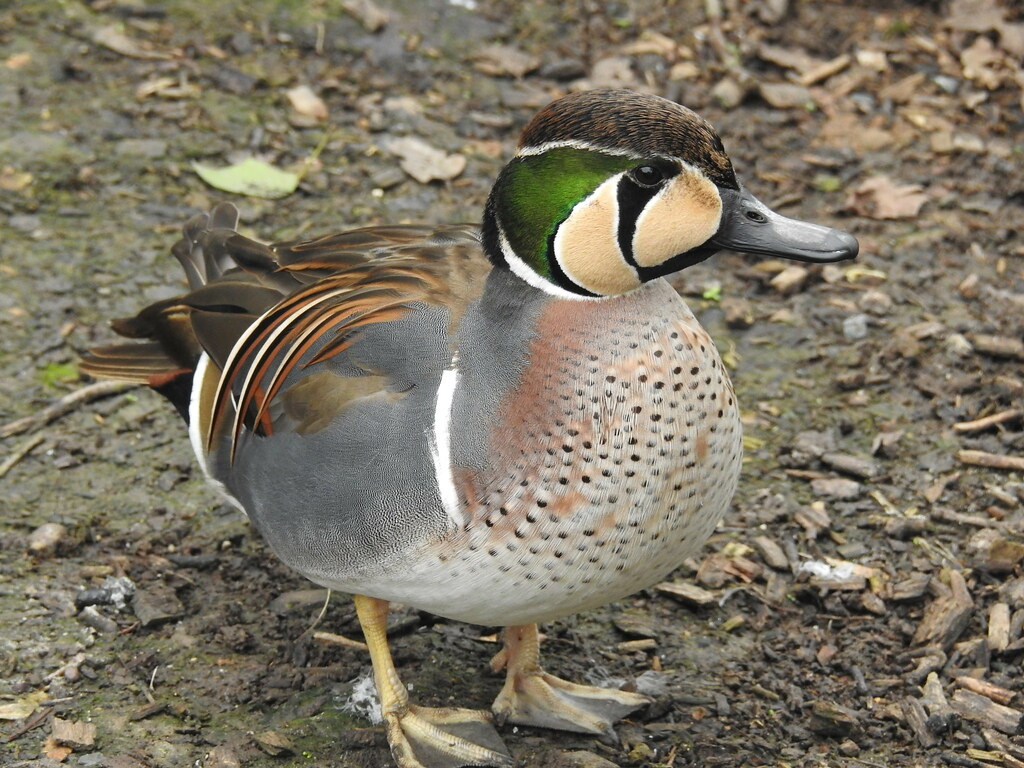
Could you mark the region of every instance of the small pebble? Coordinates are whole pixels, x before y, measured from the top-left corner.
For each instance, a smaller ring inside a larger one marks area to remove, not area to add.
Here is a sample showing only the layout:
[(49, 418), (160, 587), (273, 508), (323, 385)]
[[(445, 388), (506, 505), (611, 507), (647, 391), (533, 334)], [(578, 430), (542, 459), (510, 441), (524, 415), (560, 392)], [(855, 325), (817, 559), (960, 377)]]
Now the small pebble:
[(63, 525), (56, 523), (45, 523), (34, 530), (29, 536), (28, 545), (29, 551), (36, 555), (44, 556), (53, 554), (66, 535), (67, 531)]
[(88, 606), (79, 612), (77, 617), (80, 622), (102, 633), (111, 634), (117, 632), (119, 627), (115, 621), (103, 615), (93, 606)]
[(848, 340), (855, 341), (863, 339), (868, 336), (868, 316), (864, 314), (857, 314), (846, 318), (843, 322), (843, 334)]
[(7, 224), (12, 229), (24, 233), (29, 233), (41, 228), (41, 221), (39, 217), (28, 214), (16, 214), (8, 217)]
[(958, 286), (958, 290), (965, 299), (976, 299), (979, 294), (979, 287), (980, 279), (977, 274), (971, 273), (962, 280)]
[(811, 481), (812, 492), (817, 496), (846, 500), (851, 500), (859, 497), (863, 490), (862, 484), (845, 478), (818, 478)]
[(854, 757), (860, 753), (860, 748), (858, 744), (851, 739), (847, 739), (839, 745), (838, 749), (840, 753), (847, 757)]
[(722, 107), (726, 109), (731, 109), (737, 107), (742, 101), (745, 95), (744, 91), (738, 83), (730, 78), (724, 78), (712, 88), (711, 93), (712, 98)]
[(581, 61), (571, 58), (563, 58), (551, 62), (541, 67), (539, 74), (542, 77), (560, 81), (567, 81), (579, 78), (585, 76), (586, 72), (585, 66)]
[(762, 83), (759, 87), (759, 92), (762, 98), (771, 106), (777, 109), (804, 108), (815, 103), (810, 91), (806, 87), (791, 83)]
[(876, 289), (871, 289), (864, 292), (860, 297), (857, 303), (859, 308), (865, 312), (879, 316), (883, 316), (890, 313), (893, 307), (893, 299), (886, 293)]
[(944, 341), (944, 345), (947, 352), (956, 357), (965, 357), (969, 355), (974, 351), (974, 347), (968, 339), (963, 334), (957, 333), (950, 333)]
[(788, 266), (772, 278), (770, 282), (771, 286), (784, 295), (788, 295), (797, 291), (804, 285), (810, 273), (806, 268), (798, 266)]

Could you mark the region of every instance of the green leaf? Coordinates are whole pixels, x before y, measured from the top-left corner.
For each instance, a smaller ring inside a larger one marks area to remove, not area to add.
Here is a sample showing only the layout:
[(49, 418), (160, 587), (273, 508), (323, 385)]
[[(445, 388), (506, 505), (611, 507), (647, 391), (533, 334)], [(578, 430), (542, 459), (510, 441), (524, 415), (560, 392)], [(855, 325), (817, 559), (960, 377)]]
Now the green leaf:
[(842, 180), (837, 176), (831, 174), (821, 173), (815, 176), (813, 182), (813, 186), (820, 191), (828, 193), (835, 192), (841, 189), (842, 185)]
[(707, 287), (702, 293), (702, 299), (709, 301), (716, 302), (720, 301), (722, 297), (722, 285), (716, 283)]
[(197, 174), (209, 185), (222, 191), (260, 198), (275, 199), (284, 197), (294, 192), (300, 182), (300, 174), (281, 170), (261, 160), (250, 158), (223, 168), (215, 168), (194, 162), (193, 167)]
[(71, 363), (51, 363), (42, 368), (39, 372), (39, 377), (42, 383), (48, 387), (53, 387), (60, 383), (65, 383), (79, 379), (79, 373), (75, 364)]

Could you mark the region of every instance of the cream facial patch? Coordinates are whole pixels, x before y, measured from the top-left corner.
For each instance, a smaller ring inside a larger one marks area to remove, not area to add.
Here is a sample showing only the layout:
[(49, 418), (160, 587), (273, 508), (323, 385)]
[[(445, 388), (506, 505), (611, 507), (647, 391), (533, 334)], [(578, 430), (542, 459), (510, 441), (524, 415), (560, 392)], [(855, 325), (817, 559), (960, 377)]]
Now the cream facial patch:
[(667, 184), (645, 207), (638, 218), (632, 245), (634, 261), (642, 267), (655, 267), (677, 255), (702, 245), (718, 231), (722, 213), (721, 197), (715, 185), (698, 170), (684, 166), (683, 170)]
[(627, 262), (618, 245), (619, 208), (616, 191), (622, 174), (617, 174), (604, 182), (585, 200), (575, 206), (570, 216), (559, 227), (553, 243), (555, 257), (564, 273), (576, 284), (595, 294), (608, 295), (623, 294), (638, 287), (641, 282), (634, 267)]

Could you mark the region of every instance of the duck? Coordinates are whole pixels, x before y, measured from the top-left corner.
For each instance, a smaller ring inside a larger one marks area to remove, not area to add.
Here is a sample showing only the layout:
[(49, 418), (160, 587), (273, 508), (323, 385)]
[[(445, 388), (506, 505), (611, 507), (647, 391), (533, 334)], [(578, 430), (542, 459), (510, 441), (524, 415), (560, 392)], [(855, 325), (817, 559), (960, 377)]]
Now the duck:
[[(371, 226), (268, 245), (238, 232), (239, 210), (227, 201), (189, 220), (172, 251), (184, 270), (189, 290), (112, 323), (114, 332), (133, 341), (91, 349), (80, 367), (94, 377), (136, 382), (157, 389), (180, 411), (201, 471), (255, 526), (277, 558), (314, 583), (352, 595), (367, 645), (390, 749), (399, 768), (514, 765), (496, 727), (511, 723), (614, 737), (613, 723), (651, 702), (639, 693), (582, 685), (548, 674), (540, 663), (540, 624), (623, 598), (661, 580), (702, 546), (726, 512), (739, 478), (742, 450), (739, 408), (730, 379), (711, 338), (666, 278), (725, 249), (816, 264), (855, 258), (859, 242), (845, 231), (782, 216), (743, 187), (715, 129), (696, 112), (662, 97), (633, 91), (600, 89), (571, 93), (548, 104), (525, 126), (517, 150), (491, 188), (480, 224)], [(490, 665), (506, 677), (490, 711), (412, 703), (390, 654), (385, 621), (394, 602), (453, 620), (503, 628), (502, 646)]]

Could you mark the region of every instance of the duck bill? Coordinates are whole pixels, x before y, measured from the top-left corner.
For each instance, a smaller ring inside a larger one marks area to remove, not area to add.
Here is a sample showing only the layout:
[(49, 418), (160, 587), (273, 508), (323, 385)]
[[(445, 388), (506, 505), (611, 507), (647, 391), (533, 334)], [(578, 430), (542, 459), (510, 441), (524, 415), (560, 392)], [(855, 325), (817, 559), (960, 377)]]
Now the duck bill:
[(785, 258), (804, 262), (829, 263), (855, 258), (859, 250), (859, 243), (854, 236), (841, 230), (785, 217), (773, 211), (743, 187), (738, 190), (720, 189), (723, 206), (722, 222), (718, 231), (710, 242), (717, 247), (753, 254)]

